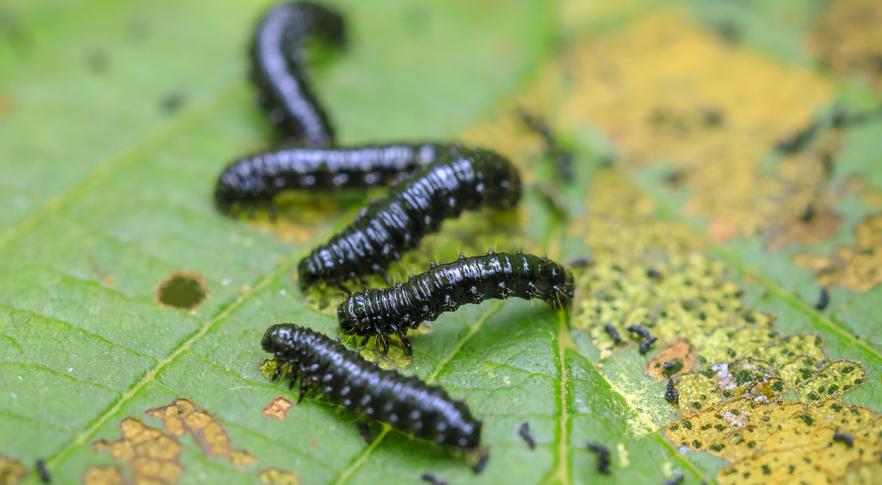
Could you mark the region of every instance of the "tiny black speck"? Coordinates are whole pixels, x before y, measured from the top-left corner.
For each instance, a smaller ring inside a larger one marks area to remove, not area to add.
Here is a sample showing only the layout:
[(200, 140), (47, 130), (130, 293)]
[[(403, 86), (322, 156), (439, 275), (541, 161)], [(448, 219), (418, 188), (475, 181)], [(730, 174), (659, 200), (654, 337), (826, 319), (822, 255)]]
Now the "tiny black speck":
[(815, 307), (817, 310), (822, 311), (826, 309), (829, 303), (829, 292), (827, 288), (821, 288), (819, 295), (818, 301), (816, 302)]
[(602, 474), (606, 475), (610, 475), (610, 451), (607, 447), (597, 443), (590, 442), (586, 445), (588, 450), (596, 454), (598, 458), (597, 461), (597, 471)]
[(528, 422), (523, 422), (519, 428), (518, 432), (520, 436), (527, 444), (530, 450), (535, 450), (536, 446), (535, 440), (530, 431), (530, 427)]

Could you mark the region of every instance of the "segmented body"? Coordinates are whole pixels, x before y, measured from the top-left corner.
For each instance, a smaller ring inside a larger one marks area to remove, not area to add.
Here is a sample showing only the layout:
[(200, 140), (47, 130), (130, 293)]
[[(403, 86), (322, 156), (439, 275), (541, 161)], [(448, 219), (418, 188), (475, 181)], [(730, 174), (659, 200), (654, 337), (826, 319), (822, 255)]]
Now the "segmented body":
[(345, 24), (340, 14), (324, 6), (308, 2), (292, 2), (281, 4), (270, 9), (259, 22), (253, 36), (250, 53), (252, 62), (251, 76), (260, 91), (259, 99), (274, 124), (287, 135), (301, 138), (306, 145), (312, 147), (326, 147), (334, 144), (334, 132), (330, 122), (308, 82), (303, 56), (303, 45), (308, 36), (317, 36), (339, 45), (345, 44)]
[(406, 377), (393, 370), (382, 370), (377, 365), (363, 359), (358, 353), (348, 350), (339, 343), (310, 329), (290, 324), (280, 324), (269, 327), (262, 340), (263, 349), (274, 354), (277, 359), (292, 364), (291, 386), (300, 377), (301, 400), (306, 391), (313, 388), (325, 394), (329, 400), (367, 418), (388, 423), (395, 428), (420, 438), (463, 449), (473, 449), (480, 445), (481, 422), (474, 419), (464, 402), (453, 400), (441, 387), (428, 385), (414, 377)]
[(287, 190), (331, 191), (338, 189), (364, 188), (391, 184), (408, 176), (418, 169), (446, 157), (464, 150), (461, 146), (453, 144), (417, 143), (413, 144), (388, 144), (347, 148), (284, 148), (244, 157), (228, 165), (218, 178), (215, 190), (215, 202), (220, 209), (227, 211), (235, 204), (250, 206), (271, 202), (276, 195)]
[(494, 152), (476, 149), (460, 152), (430, 165), (393, 187), (386, 198), (374, 202), (340, 233), (299, 262), (298, 271), (301, 286), (307, 287), (320, 281), (333, 284), (363, 275), (381, 273), (404, 252), (417, 246), (425, 235), (436, 231), (444, 220), (458, 217), (463, 211), (489, 207), (503, 209), (515, 206), (521, 195), (521, 183), (517, 170), (509, 161)]
[(491, 251), (485, 256), (462, 258), (455, 262), (434, 267), (422, 274), (411, 276), (407, 281), (388, 288), (367, 290), (353, 294), (338, 306), (338, 320), (343, 333), (358, 335), (368, 338), (375, 336), (388, 348), (387, 334), (397, 335), (409, 350), (410, 344), (406, 337), (407, 329), (418, 327), (422, 322), (435, 320), (442, 313), (454, 310), (465, 304), (476, 304), (489, 299), (502, 299), (513, 297), (545, 300), (557, 308), (569, 307), (574, 293), (574, 281), (571, 272), (559, 264), (548, 259), (526, 254), (495, 254)]

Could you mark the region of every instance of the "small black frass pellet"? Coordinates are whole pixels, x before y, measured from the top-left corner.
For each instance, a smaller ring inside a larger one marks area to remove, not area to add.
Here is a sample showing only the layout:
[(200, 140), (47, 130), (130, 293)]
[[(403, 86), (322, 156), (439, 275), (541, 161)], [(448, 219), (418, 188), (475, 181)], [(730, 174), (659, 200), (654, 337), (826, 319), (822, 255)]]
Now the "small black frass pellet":
[(809, 223), (815, 218), (816, 212), (815, 205), (812, 203), (810, 203), (805, 206), (798, 219), (803, 223)]
[(598, 443), (588, 442), (587, 445), (587, 449), (597, 455), (597, 466), (596, 468), (599, 473), (606, 475), (610, 475), (610, 466), (611, 462), (610, 457), (610, 450), (605, 446)]
[(654, 336), (650, 336), (643, 339), (640, 344), (638, 349), (640, 354), (645, 354), (649, 351), (651, 347), (658, 339)]
[(842, 433), (837, 430), (833, 436), (833, 442), (841, 442), (845, 444), (849, 448), (853, 447), (854, 443), (853, 438), (850, 434), (846, 433)]
[(431, 485), (447, 485), (447, 482), (439, 479), (432, 473), (426, 472), (420, 477), (423, 481)]
[(679, 401), (679, 393), (675, 386), (674, 381), (669, 378), (667, 382), (666, 389), (664, 396), (666, 401), (672, 404), (677, 404)]
[(829, 303), (829, 292), (827, 288), (823, 287), (820, 291), (818, 300), (815, 305), (815, 308), (820, 311), (822, 311), (826, 309)]
[(229, 164), (221, 173), (216, 182), (214, 195), (216, 206), (226, 213), (236, 204), (252, 207), (261, 204), (269, 204), (277, 194), (291, 190), (332, 193), (337, 190), (361, 189), (392, 184), (411, 175), (417, 170), (441, 159), (448, 159), (464, 149), (459, 144), (421, 143), (402, 143), (371, 145), (346, 148), (317, 148), (287, 147), (263, 152), (243, 157)]
[(646, 272), (646, 276), (651, 279), (654, 280), (659, 280), (663, 277), (662, 273), (657, 270), (653, 268), (649, 268)]
[(626, 329), (630, 332), (638, 335), (644, 338), (649, 338), (651, 335), (648, 329), (641, 325), (629, 325)]
[(290, 324), (278, 324), (268, 328), (261, 341), (264, 350), (273, 354), (276, 359), (291, 366), (290, 387), (300, 378), (300, 400), (310, 388), (320, 391), (332, 402), (340, 405), (368, 420), (382, 421), (403, 432), (440, 444), (467, 450), (479, 447), (482, 423), (473, 417), (464, 402), (453, 400), (441, 387), (429, 385), (414, 377), (406, 377), (393, 370), (384, 370), (344, 347), (340, 343), (310, 329)]
[(41, 482), (44, 483), (51, 483), (51, 476), (49, 472), (43, 459), (37, 459), (35, 467)]
[(455, 310), (464, 304), (477, 304), (489, 299), (506, 299), (512, 297), (544, 300), (557, 309), (570, 307), (574, 292), (573, 274), (561, 265), (547, 258), (524, 254), (495, 253), (490, 250), (486, 256), (468, 257), (461, 255), (458, 261), (432, 267), (426, 272), (408, 277), (407, 281), (387, 288), (371, 289), (352, 294), (338, 306), (337, 315), (341, 330), (345, 334), (362, 336), (362, 346), (373, 336), (383, 345), (383, 351), (387, 353), (390, 335), (396, 335), (410, 354), (412, 348), (405, 332), (427, 321), (435, 321), (442, 313)]
[(520, 426), (518, 432), (519, 436), (526, 442), (530, 450), (535, 450), (536, 446), (535, 440), (530, 431), (530, 427), (528, 422), (523, 422)]
[(493, 151), (474, 149), (458, 152), (449, 158), (429, 165), (392, 188), (386, 198), (372, 202), (345, 228), (326, 243), (321, 245), (300, 261), (298, 267), (299, 282), (303, 289), (319, 282), (333, 284), (364, 275), (382, 273), (405, 252), (418, 246), (423, 237), (438, 230), (444, 220), (457, 218), (463, 211), (485, 208), (508, 209), (515, 207), (521, 196), (521, 182), (517, 169), (506, 159)]
[(573, 259), (568, 262), (568, 266), (572, 268), (579, 268), (586, 267), (592, 264), (591, 259), (587, 257), (579, 257)]
[(346, 37), (344, 20), (338, 12), (316, 3), (299, 1), (279, 4), (269, 9), (259, 22), (253, 34), (250, 52), (251, 56), (251, 77), (259, 91), (259, 101), (268, 113), (270, 121), (286, 135), (301, 138), (308, 147), (325, 147), (334, 145), (334, 131), (326, 114), (309, 84), (305, 68), (303, 47), (308, 37), (314, 36), (340, 46), (345, 44)]
[(603, 326), (604, 330), (610, 337), (613, 341), (616, 346), (622, 343), (621, 337), (617, 329), (611, 324), (608, 323)]
[(682, 369), (684, 365), (682, 360), (678, 358), (666, 361), (662, 363), (663, 373), (666, 377), (670, 377), (678, 373)]
[(472, 469), (473, 473), (477, 474), (481, 474), (484, 470), (490, 458), (490, 454), (488, 450), (484, 450), (480, 455), (477, 461), (472, 465)]

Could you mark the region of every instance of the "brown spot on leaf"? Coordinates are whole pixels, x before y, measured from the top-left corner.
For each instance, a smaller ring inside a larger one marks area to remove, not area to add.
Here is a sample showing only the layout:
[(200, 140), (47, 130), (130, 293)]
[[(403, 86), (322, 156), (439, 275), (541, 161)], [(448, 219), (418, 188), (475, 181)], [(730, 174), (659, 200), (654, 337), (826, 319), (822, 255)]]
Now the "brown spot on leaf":
[(836, 285), (842, 285), (853, 291), (860, 292), (867, 292), (882, 282), (882, 213), (878, 213), (865, 218), (856, 228), (856, 242), (850, 246), (840, 246), (829, 256), (814, 254), (799, 254), (794, 257), (794, 263), (800, 266), (812, 269), (819, 284), (824, 287)]
[(646, 373), (650, 376), (658, 380), (663, 380), (689, 372), (695, 364), (696, 356), (691, 346), (688, 341), (682, 339), (678, 339), (666, 346), (653, 358), (646, 363)]
[(286, 418), (288, 410), (292, 407), (292, 402), (280, 396), (277, 396), (261, 411), (267, 416), (282, 420)]
[(233, 450), (230, 438), (220, 423), (208, 412), (198, 409), (192, 401), (179, 398), (169, 405), (151, 409), (146, 412), (149, 416), (161, 420), (167, 429), (176, 436), (181, 436), (187, 433), (191, 434), (206, 455), (216, 457), (225, 457), (235, 464), (242, 465), (251, 465), (255, 460), (249, 453), (239, 450)]
[(200, 304), (204, 301), (208, 294), (208, 290), (205, 284), (202, 274), (181, 270), (173, 273), (159, 284), (157, 288), (157, 300), (161, 305), (189, 311), (193, 311)]
[(115, 441), (99, 440), (92, 445), (94, 450), (106, 453), (118, 461), (128, 465), (137, 483), (176, 483), (185, 470), (179, 460), (181, 446), (177, 439), (156, 428), (151, 427), (136, 419), (127, 417), (120, 424), (121, 438)]
[(125, 483), (124, 477), (120, 469), (115, 466), (110, 465), (106, 466), (92, 466), (87, 469), (83, 476), (83, 485), (124, 485)]
[(265, 485), (300, 485), (300, 481), (295, 473), (276, 468), (267, 468), (260, 473), (259, 476), (260, 481)]
[(14, 485), (20, 482), (25, 478), (27, 471), (23, 464), (19, 460), (1, 455), (0, 456), (0, 485)]

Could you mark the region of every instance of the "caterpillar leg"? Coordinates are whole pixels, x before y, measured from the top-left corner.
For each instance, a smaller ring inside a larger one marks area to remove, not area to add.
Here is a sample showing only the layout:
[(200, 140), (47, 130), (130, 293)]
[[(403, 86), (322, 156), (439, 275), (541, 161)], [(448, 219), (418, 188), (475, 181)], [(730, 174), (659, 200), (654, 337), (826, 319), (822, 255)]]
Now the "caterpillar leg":
[(371, 431), (368, 422), (365, 420), (361, 419), (356, 421), (356, 425), (360, 433), (365, 441), (369, 444), (373, 443), (374, 437)]
[(306, 393), (307, 389), (308, 386), (306, 377), (304, 376), (305, 377), (301, 378), (298, 399), (298, 404), (301, 403)]
[(407, 356), (412, 356), (412, 345), (410, 341), (406, 335), (406, 332), (401, 332), (397, 334), (401, 342), (404, 347), (405, 352)]

